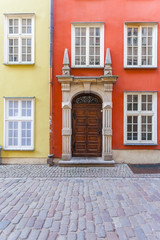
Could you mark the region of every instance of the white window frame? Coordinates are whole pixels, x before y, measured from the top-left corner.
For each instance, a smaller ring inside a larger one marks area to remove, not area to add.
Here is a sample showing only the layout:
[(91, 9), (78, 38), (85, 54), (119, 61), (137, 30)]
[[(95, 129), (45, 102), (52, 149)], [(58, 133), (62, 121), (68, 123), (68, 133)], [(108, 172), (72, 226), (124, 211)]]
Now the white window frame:
[[(139, 22), (141, 23), (135, 22), (137, 23), (132, 22), (128, 22), (124, 24), (124, 68), (157, 68), (157, 40), (158, 42), (157, 34), (158, 28), (157, 23), (147, 22), (148, 23)], [(152, 27), (153, 29), (153, 42), (152, 46), (153, 50), (151, 51), (153, 51), (152, 56), (153, 54), (153, 60), (152, 65), (141, 65), (141, 60), (142, 52), (141, 54), (142, 38), (141, 32), (142, 27)], [(133, 27), (138, 28), (138, 64), (136, 65), (127, 65), (127, 28), (129, 27)]]
[[(94, 22), (90, 23), (91, 22), (88, 22), (84, 23), (72, 23), (71, 26), (71, 67), (74, 68), (103, 68), (104, 66), (104, 24), (103, 22), (99, 22), (95, 23)], [(77, 27), (82, 27), (86, 28), (87, 32), (86, 33), (86, 65), (75, 65), (75, 28)], [(100, 29), (100, 65), (89, 65), (89, 27), (99, 27)]]
[[(26, 13), (22, 14), (3, 14), (5, 15), (4, 34), (4, 64), (9, 65), (33, 65), (35, 62), (35, 14), (33, 13)], [(19, 47), (18, 54), (18, 61), (17, 62), (9, 61), (9, 43), (8, 39), (11, 38), (18, 38), (19, 41), (18, 46)], [(31, 56), (31, 61), (22, 61), (22, 40), (23, 36), (25, 38), (31, 38), (32, 45)], [(27, 18), (32, 19), (32, 33), (30, 34), (26, 33), (26, 34), (21, 32), (22, 26), (22, 18), (29, 19)], [(19, 34), (9, 34), (9, 19), (19, 19)]]
[[(11, 97), (13, 98), (8, 97), (4, 97), (4, 148), (2, 149), (7, 150), (24, 150), (33, 151), (34, 149), (34, 130), (35, 112), (35, 98), (33, 97), (21, 98)], [(6, 124), (10, 121), (16, 121), (20, 122), (25, 121), (31, 121), (31, 146), (21, 146), (21, 124), (18, 124), (18, 146), (8, 146), (8, 124)], [(19, 111), (17, 112), (19, 112), (18, 116), (14, 116), (12, 117), (8, 116), (8, 105), (9, 101), (18, 101)], [(22, 108), (22, 101), (28, 101), (26, 100), (31, 101), (31, 115), (30, 117), (26, 116), (21, 116), (20, 112)]]
[[(157, 145), (157, 92), (150, 91), (148, 92), (124, 92), (124, 144), (127, 145)], [(152, 116), (152, 140), (141, 140), (141, 116)], [(127, 116), (137, 116), (138, 118), (138, 140), (127, 140)], [(141, 111), (141, 96), (144, 95), (152, 95), (152, 111)], [(138, 95), (138, 111), (128, 111), (127, 108), (127, 96), (129, 95)]]

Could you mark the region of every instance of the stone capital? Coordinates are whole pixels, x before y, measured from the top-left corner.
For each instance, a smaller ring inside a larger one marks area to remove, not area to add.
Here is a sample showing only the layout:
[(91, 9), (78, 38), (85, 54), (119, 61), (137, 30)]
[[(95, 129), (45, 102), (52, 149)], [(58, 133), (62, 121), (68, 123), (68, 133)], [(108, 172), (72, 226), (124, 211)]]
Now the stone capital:
[(103, 109), (112, 109), (112, 102), (103, 102)]
[(62, 102), (62, 109), (71, 109), (72, 107), (71, 106), (71, 102)]

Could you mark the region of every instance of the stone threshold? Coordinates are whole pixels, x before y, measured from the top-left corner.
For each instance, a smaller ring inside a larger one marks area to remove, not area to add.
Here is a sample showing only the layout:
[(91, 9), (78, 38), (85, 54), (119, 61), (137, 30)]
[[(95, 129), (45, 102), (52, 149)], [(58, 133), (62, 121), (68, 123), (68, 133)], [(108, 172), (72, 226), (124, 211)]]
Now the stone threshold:
[(109, 160), (105, 161), (101, 158), (94, 158), (90, 157), (86, 158), (80, 157), (72, 157), (71, 160), (68, 161), (62, 160), (59, 161), (59, 166), (62, 167), (97, 167), (95, 166), (100, 167), (114, 167), (115, 161), (113, 160)]

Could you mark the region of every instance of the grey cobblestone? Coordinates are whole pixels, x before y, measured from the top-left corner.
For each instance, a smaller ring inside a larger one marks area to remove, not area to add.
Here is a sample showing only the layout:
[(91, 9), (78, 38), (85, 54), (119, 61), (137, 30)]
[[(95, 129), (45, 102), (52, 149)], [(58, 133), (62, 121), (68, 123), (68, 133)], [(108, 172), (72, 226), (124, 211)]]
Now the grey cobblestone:
[[(160, 174), (133, 174), (127, 164), (115, 164), (115, 167), (91, 167), (85, 168), (81, 167), (75, 168), (77, 167), (67, 167), (69, 168), (55, 166), (51, 168), (48, 167), (48, 165), (1, 165), (0, 168), (0, 177), (3, 178), (23, 178), (27, 177), (40, 178), (76, 178), (76, 177), (81, 178), (104, 177), (115, 178), (128, 177), (135, 178), (139, 177), (142, 178), (146, 178), (150, 177), (154, 178), (160, 177)], [(97, 196), (101, 196), (102, 192), (98, 190), (97, 192)], [(31, 188), (33, 192), (35, 188)], [(57, 201), (59, 197), (57, 194)], [(119, 198), (121, 198), (121, 195), (119, 195)], [(19, 199), (15, 199), (16, 202)]]
[[(93, 169), (89, 168), (83, 169), (84, 175), (90, 173), (87, 177), (82, 177), (82, 168), (74, 170), (74, 168), (67, 168), (66, 172), (62, 169), (56, 167), (49, 170), (50, 174), (57, 168), (57, 177), (50, 178), (51, 174), (46, 177), (49, 171), (43, 166), (37, 166), (37, 177), (41, 169), (46, 169), (46, 173), (41, 172), (41, 178), (25, 177), (30, 176), (29, 167), (26, 168), (26, 174), (23, 166), (22, 170), (25, 176), (16, 179), (15, 174), (13, 178), (0, 178), (0, 235), (0, 239), (19, 240), (25, 239), (30, 240), (58, 240), (73, 240), (99, 240), (103, 239), (120, 240), (149, 240), (160, 239), (160, 215), (159, 211), (160, 207), (160, 178), (150, 178), (146, 177), (138, 178), (133, 177), (123, 178), (120, 172), (119, 178), (108, 178), (110, 170), (102, 168)], [(122, 170), (128, 171), (125, 167), (116, 166), (121, 172)], [(68, 171), (69, 176), (69, 169), (71, 176), (65, 177)], [(75, 170), (75, 178), (72, 177)], [(61, 172), (62, 178), (58, 177)]]

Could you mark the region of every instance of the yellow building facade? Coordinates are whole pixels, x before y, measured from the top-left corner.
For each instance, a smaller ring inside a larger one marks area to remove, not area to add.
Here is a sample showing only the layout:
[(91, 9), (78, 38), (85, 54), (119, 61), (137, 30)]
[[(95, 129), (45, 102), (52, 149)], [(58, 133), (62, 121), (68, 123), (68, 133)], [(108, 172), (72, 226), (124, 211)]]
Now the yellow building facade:
[(48, 124), (49, 108), (49, 87), (48, 89), (49, 76), (49, 1), (27, 0), (14, 0), (13, 4), (11, 0), (6, 0), (0, 2), (0, 88), (0, 146), (2, 147), (1, 154), (1, 160), (3, 164), (23, 164), (27, 163), (36, 164), (40, 163), (42, 164), (47, 162), (48, 151), (49, 147), (49, 128)]

